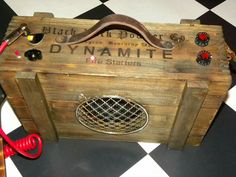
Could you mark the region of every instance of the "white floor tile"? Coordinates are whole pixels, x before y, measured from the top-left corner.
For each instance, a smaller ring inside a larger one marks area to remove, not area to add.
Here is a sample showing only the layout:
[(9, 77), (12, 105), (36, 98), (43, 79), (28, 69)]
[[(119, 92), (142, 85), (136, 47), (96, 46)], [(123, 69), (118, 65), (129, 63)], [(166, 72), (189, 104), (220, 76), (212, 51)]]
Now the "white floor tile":
[(145, 156), (145, 157), (138, 162), (132, 167), (119, 177), (169, 177), (161, 167), (148, 155)]
[(236, 1), (234, 0), (227, 0), (225, 1), (219, 5), (212, 9), (212, 11), (218, 15), (222, 18), (230, 23), (236, 27), (236, 9), (235, 11), (236, 7)]
[(150, 143), (142, 142), (138, 142), (139, 145), (148, 153), (150, 153), (152, 151), (160, 145), (160, 143)]
[(228, 91), (228, 96), (225, 102), (228, 106), (230, 106), (235, 112), (236, 110), (236, 86), (235, 86)]
[(9, 177), (22, 177), (21, 173), (19, 171), (11, 159), (12, 158), (7, 158), (6, 160), (5, 158), (6, 172), (6, 176)]
[[(128, 0), (111, 0), (104, 4), (116, 13), (127, 15), (132, 17), (142, 22), (150, 22), (173, 23), (179, 23), (181, 19), (195, 19), (203, 14), (209, 10), (203, 6), (195, 1), (191, 0), (185, 1), (174, 0), (170, 1), (162, 0), (157, 1), (155, 0), (148, 0), (142, 1), (132, 0), (126, 1)], [(193, 7), (195, 8), (190, 8)]]
[(5, 102), (2, 107), (1, 112), (1, 124), (2, 128), (6, 134), (7, 134), (11, 132), (17, 128), (21, 126), (21, 124), (13, 111), (9, 103), (7, 102), (9, 101), (5, 101)]
[(97, 6), (101, 4), (102, 3), (98, 0), (91, 0), (87, 1), (79, 0), (67, 0), (69, 1), (63, 0), (39, 0), (41, 1), (35, 0), (21, 0), (17, 1), (13, 0), (5, 0), (6, 3), (15, 11), (17, 15), (24, 16), (32, 16), (34, 12), (51, 12), (53, 13), (55, 17), (72, 18), (73, 18)]

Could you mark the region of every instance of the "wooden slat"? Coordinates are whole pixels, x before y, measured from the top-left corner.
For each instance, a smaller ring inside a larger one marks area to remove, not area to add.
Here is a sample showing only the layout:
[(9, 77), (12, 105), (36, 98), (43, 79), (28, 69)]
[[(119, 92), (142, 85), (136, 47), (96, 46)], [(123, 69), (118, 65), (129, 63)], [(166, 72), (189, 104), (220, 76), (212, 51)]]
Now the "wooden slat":
[(192, 129), (189, 135), (187, 142), (189, 144), (196, 145), (200, 145), (210, 126), (215, 117), (218, 110), (218, 108), (212, 109), (203, 108), (199, 113)]
[[(33, 122), (32, 117), (27, 105), (26, 104), (21, 92), (20, 91), (16, 82), (15, 77), (16, 73), (14, 72), (9, 72), (5, 71), (7, 72), (0, 72), (1, 80), (1, 85), (7, 96), (7, 99), (17, 117), (21, 123), (25, 130), (32, 132), (38, 132), (34, 121)], [(30, 121), (31, 122), (30, 125), (26, 122)], [(27, 121), (22, 121), (24, 120), (29, 120)]]
[(33, 120), (20, 120), (21, 123), (26, 131), (30, 133), (40, 133), (39, 130), (39, 129)]
[(0, 177), (6, 177), (6, 173), (5, 160), (3, 150), (3, 141), (1, 137), (0, 138)]
[(49, 18), (53, 18), (54, 16), (54, 14), (53, 13), (45, 12), (34, 12), (34, 15), (32, 16), (37, 17)]
[[(151, 119), (155, 119), (155, 124), (157, 124), (159, 126), (167, 127), (171, 127), (173, 124), (174, 118), (178, 107), (173, 107), (172, 106), (171, 111), (169, 106), (158, 106), (146, 105), (142, 105), (146, 110), (148, 113), (150, 121)], [(52, 110), (51, 109), (53, 116), (53, 120), (58, 122), (67, 124), (68, 123), (78, 123), (77, 119), (76, 118), (75, 112), (78, 105), (78, 102), (76, 103), (66, 101), (65, 104), (60, 104), (61, 103), (53, 101), (53, 107), (51, 103), (49, 104)], [(61, 105), (60, 107), (59, 104)]]
[(15, 72), (12, 72), (7, 71), (3, 72), (0, 72), (0, 79), (1, 77), (0, 82), (2, 87), (8, 97), (22, 97), (22, 95), (19, 90), (16, 83), (15, 78)]
[[(136, 142), (145, 140), (145, 142), (154, 142), (167, 143), (168, 138), (169, 136), (170, 130), (165, 127), (159, 127), (158, 125), (150, 124), (148, 124), (152, 127), (147, 127), (141, 131), (135, 133), (124, 135), (112, 135), (101, 133), (96, 132), (89, 129), (83, 126), (79, 123), (75, 124), (76, 123), (67, 123), (69, 124), (55, 122), (55, 126), (57, 127), (58, 131), (58, 135), (63, 138), (70, 138), (91, 139), (102, 140), (117, 141), (121, 141)], [(154, 127), (157, 131), (153, 131)]]
[[(61, 46), (61, 53), (50, 53), (51, 44), (55, 44), (55, 34), (47, 34), (42, 42), (36, 47), (43, 52), (43, 60), (28, 64), (27, 59), (17, 60), (13, 52), (11, 51), (19, 50), (23, 52), (30, 47), (25, 38), (21, 38), (12, 45), (4, 52), (3, 57), (1, 70), (27, 70), (30, 68), (36, 72), (70, 73), (79, 74), (104, 75), (128, 77), (144, 77), (142, 78), (156, 77), (175, 78), (188, 80), (195, 77), (191, 74), (195, 73), (199, 78), (211, 80), (225, 80), (223, 75), (229, 75), (223, 71), (227, 70), (228, 61), (226, 61), (226, 54), (223, 49), (224, 41), (221, 27), (217, 26), (213, 26), (195, 25), (190, 27), (189, 25), (165, 24), (154, 24), (148, 23), (144, 25), (153, 33), (160, 34), (166, 34), (162, 37), (170, 39), (168, 34), (174, 33), (172, 31), (182, 34), (184, 34), (186, 39), (184, 43), (174, 49), (172, 55), (173, 59), (163, 59), (163, 51), (154, 49), (147, 45), (145, 41), (139, 37), (129, 37), (134, 34), (129, 32), (127, 38), (121, 39), (116, 36), (120, 34), (120, 30), (112, 30), (112, 37), (106, 37), (99, 35), (95, 38), (77, 45), (77, 44), (70, 47), (66, 45)], [(14, 17), (8, 29), (10, 31), (21, 23), (24, 22), (30, 25), (28, 26), (38, 32), (42, 32), (43, 28), (51, 28), (51, 33), (53, 33), (54, 29), (65, 31), (69, 29), (75, 29), (76, 33), (80, 32), (96, 23), (98, 21), (86, 20), (78, 20), (50, 18), (30, 17)], [(203, 67), (196, 63), (196, 57), (198, 52), (202, 50), (202, 48), (196, 45), (194, 41), (195, 36), (200, 31), (207, 31), (211, 37), (211, 41), (205, 49), (211, 52), (214, 58), (209, 66)], [(95, 64), (85, 63), (85, 60), (90, 56), (84, 54), (84, 46), (93, 47), (94, 45), (97, 58), (103, 60), (103, 64)], [(134, 67), (112, 64), (113, 65), (105, 64), (107, 59), (112, 59), (125, 61), (127, 59), (128, 61), (141, 62), (143, 66)], [(117, 56), (117, 50), (121, 47), (123, 49), (130, 48), (132, 53), (129, 58)], [(106, 55), (102, 56), (100, 54), (101, 49), (105, 47), (110, 47), (111, 56)], [(127, 46), (123, 44), (135, 43), (135, 46)], [(149, 58), (151, 52), (146, 49), (153, 50), (153, 57)], [(139, 59), (137, 56), (137, 49), (141, 51)], [(115, 45), (111, 45), (111, 42), (118, 43)], [(72, 53), (72, 47), (74, 49)], [(113, 36), (114, 33), (116, 37)]]
[(204, 108), (213, 108), (211, 109), (219, 108), (223, 101), (225, 100), (226, 96), (224, 95), (207, 95), (207, 96), (202, 106)]
[(200, 145), (209, 128), (217, 113), (221, 105), (226, 98), (227, 96), (227, 91), (231, 83), (229, 82), (211, 82), (209, 85), (208, 93), (205, 99), (201, 109), (197, 117), (193, 127), (189, 135), (187, 142), (189, 144), (196, 145)]
[(181, 94), (183, 87), (183, 81), (173, 80), (170, 81), (158, 79), (149, 79), (149, 80), (138, 78), (128, 78), (106, 77), (89, 76), (77, 75), (70, 75), (62, 74), (58, 75), (52, 74), (39, 74), (39, 78), (41, 83), (44, 88), (46, 97), (50, 100), (73, 101), (79, 101), (80, 94), (84, 94), (87, 98), (96, 97), (94, 96), (112, 95), (123, 96), (127, 98), (133, 99), (137, 102), (145, 105), (146, 104), (160, 105), (177, 106), (179, 101), (179, 94)]
[(171, 149), (182, 149), (184, 146), (186, 142), (190, 132), (194, 124), (194, 122), (197, 116), (207, 93), (208, 88), (194, 87), (190, 87), (187, 85), (186, 89), (183, 95), (182, 101), (180, 105), (172, 132), (168, 143), (168, 147)]
[(7, 97), (7, 99), (9, 103), (14, 110), (14, 112), (19, 120), (21, 121), (22, 120), (31, 120), (32, 118), (31, 119), (31, 114), (25, 101), (23, 97)]
[(200, 20), (186, 19), (181, 19), (180, 24), (188, 24), (192, 26), (197, 25), (195, 24), (200, 24)]
[(53, 123), (51, 119), (51, 115), (43, 92), (38, 79), (36, 73), (30, 72), (21, 72), (16, 74), (16, 79), (19, 87), (23, 95), (27, 105), (32, 115), (33, 120), (36, 122), (37, 126), (42, 137), (46, 140), (52, 141), (56, 141), (57, 139), (57, 134)]

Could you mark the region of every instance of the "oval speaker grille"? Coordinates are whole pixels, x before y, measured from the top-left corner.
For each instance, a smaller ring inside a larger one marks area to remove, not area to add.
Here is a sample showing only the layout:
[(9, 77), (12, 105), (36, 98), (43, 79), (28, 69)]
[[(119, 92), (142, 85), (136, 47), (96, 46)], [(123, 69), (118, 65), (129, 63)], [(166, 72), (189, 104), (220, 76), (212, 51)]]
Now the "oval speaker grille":
[(77, 108), (76, 112), (76, 116), (81, 124), (82, 124), (88, 128), (100, 132), (110, 134), (125, 134), (137, 132), (145, 127), (148, 121), (148, 115), (145, 109), (140, 105), (131, 100), (122, 98), (122, 97), (106, 96), (87, 100), (81, 103)]

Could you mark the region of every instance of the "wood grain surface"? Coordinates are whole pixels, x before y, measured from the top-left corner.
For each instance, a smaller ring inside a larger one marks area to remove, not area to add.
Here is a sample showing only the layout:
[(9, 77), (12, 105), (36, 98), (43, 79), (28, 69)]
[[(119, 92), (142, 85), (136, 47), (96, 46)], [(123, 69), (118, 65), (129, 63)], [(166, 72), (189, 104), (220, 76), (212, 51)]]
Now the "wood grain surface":
[[(32, 132), (39, 132), (47, 140), (57, 140), (57, 137), (112, 140), (158, 142), (169, 144), (169, 148), (182, 149), (185, 144), (200, 145), (222, 103), (227, 95), (227, 91), (231, 82), (222, 29), (220, 26), (208, 25), (202, 25), (192, 21), (185, 21), (181, 24), (167, 24), (147, 23), (143, 24), (153, 35), (162, 40), (170, 40), (170, 34), (185, 35), (185, 41), (181, 42), (172, 50), (163, 50), (155, 48), (149, 45), (136, 33), (122, 29), (108, 28), (93, 38), (79, 44), (67, 45), (57, 43), (56, 38), (63, 35), (73, 35), (84, 31), (95, 24), (98, 20), (83, 20), (55, 18), (50, 14), (39, 13), (34, 17), (24, 17), (20, 16), (14, 17), (8, 27), (7, 34), (24, 22), (28, 25), (32, 33), (45, 33), (44, 38), (39, 44), (33, 45), (24, 37), (19, 38), (15, 43), (8, 47), (0, 59), (0, 82), (7, 95), (8, 100), (26, 130)], [(145, 108), (148, 113), (149, 121), (144, 129), (136, 133), (125, 135), (109, 135), (93, 131), (80, 124), (76, 117), (75, 110), (84, 97), (89, 98), (106, 95), (114, 95), (134, 100)], [(212, 56), (211, 63), (205, 67), (195, 62), (200, 51), (208, 51)], [(198, 46), (194, 41), (198, 32), (207, 32), (210, 37), (209, 45), (205, 47)], [(43, 59), (32, 62), (23, 55), (26, 51), (31, 49), (41, 50)], [(17, 58), (13, 52), (17, 50), (21, 53), (21, 59)]]
[(0, 177), (6, 177), (6, 171), (5, 160), (3, 150), (3, 141), (1, 137), (0, 138)]

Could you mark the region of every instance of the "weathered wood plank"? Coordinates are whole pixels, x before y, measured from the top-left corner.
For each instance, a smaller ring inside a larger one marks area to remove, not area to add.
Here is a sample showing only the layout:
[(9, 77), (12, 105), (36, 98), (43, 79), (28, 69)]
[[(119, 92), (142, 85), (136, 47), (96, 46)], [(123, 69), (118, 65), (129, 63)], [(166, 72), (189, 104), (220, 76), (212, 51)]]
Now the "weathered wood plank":
[(19, 90), (17, 86), (16, 82), (14, 78), (15, 78), (15, 72), (12, 72), (7, 71), (3, 72), (0, 72), (1, 80), (0, 78), (0, 83), (5, 92), (8, 97), (22, 97), (22, 95)]
[(34, 15), (32, 16), (36, 17), (40, 17), (43, 18), (41, 17), (46, 18), (53, 18), (54, 16), (54, 14), (53, 13), (45, 12), (34, 12)]
[(20, 120), (21, 123), (26, 131), (30, 133), (40, 133), (39, 130), (39, 129), (33, 120)]
[[(44, 42), (37, 46), (39, 50), (43, 51), (44, 56), (43, 60), (33, 64), (31, 63), (30, 68), (38, 72), (48, 72), (86, 74), (94, 75), (95, 74), (129, 77), (157, 77), (163, 73), (165, 78), (171, 78), (179, 76), (178, 79), (188, 79), (188, 73), (197, 73), (199, 78), (200, 77), (211, 80), (212, 79), (218, 79), (223, 77), (217, 77), (218, 73), (222, 74), (224, 69), (219, 69), (224, 67), (229, 63), (225, 60), (222, 64), (222, 59), (226, 59), (226, 53), (221, 50), (224, 43), (222, 29), (218, 26), (213, 26), (195, 25), (191, 27), (189, 25), (155, 24), (145, 24), (152, 33), (163, 34), (162, 38), (169, 38), (169, 34), (175, 32), (183, 33), (186, 37), (186, 41), (180, 46), (173, 50), (171, 55), (172, 59), (167, 60), (163, 58), (163, 51), (154, 49), (147, 45), (145, 45), (145, 41), (138, 36), (133, 37), (133, 33), (128, 32), (126, 37), (121, 39), (119, 36), (122, 32), (118, 30), (112, 30), (111, 34), (115, 34), (116, 37), (104, 34), (102, 34), (93, 39), (77, 45), (69, 46), (60, 46), (60, 51), (56, 52), (51, 48), (53, 44), (59, 46), (55, 42), (55, 38), (54, 31), (68, 31), (68, 27), (74, 30), (75, 33), (80, 32), (96, 23), (98, 21), (84, 20), (76, 20), (51, 18), (27, 17), (14, 17), (10, 25), (9, 30), (10, 31), (22, 22), (27, 22), (32, 30), (37, 30), (41, 33), (43, 29), (48, 28), (43, 32), (48, 33), (43, 41)], [(207, 30), (211, 37), (211, 42), (209, 46), (207, 46), (206, 50), (210, 50), (214, 58), (211, 63), (207, 68), (198, 65), (195, 60), (198, 52), (202, 49), (194, 43), (195, 34), (201, 31), (205, 31)], [(29, 69), (28, 61), (22, 60), (17, 60), (12, 52), (15, 48), (11, 45), (11, 49), (5, 51), (4, 55), (8, 56), (3, 64), (5, 65), (7, 70), (12, 70), (11, 64), (15, 65), (14, 69), (20, 71), (17, 69), (25, 70)], [(90, 57), (90, 55), (84, 52), (86, 46), (90, 48), (95, 47), (95, 55), (97, 58), (97, 63), (100, 59), (100, 64), (95, 63), (91, 65), (86, 59)], [(16, 45), (18, 50), (23, 51), (30, 46), (25, 39), (23, 38), (17, 41), (22, 45)], [(133, 64), (141, 63), (142, 66), (135, 67), (125, 66), (119, 63), (125, 63), (126, 60), (133, 61)], [(118, 56), (116, 51), (130, 49), (130, 56)], [(112, 46), (109, 49), (108, 55), (101, 55), (101, 51), (103, 51), (104, 46)], [(122, 72), (127, 69), (131, 71), (127, 73)], [(117, 60), (115, 65), (111, 59)], [(128, 46), (132, 43), (135, 45)], [(0, 69), (5, 69), (2, 66)], [(138, 76), (140, 72), (142, 75)]]
[(202, 141), (217, 113), (221, 105), (226, 98), (227, 96), (227, 91), (230, 85), (230, 82), (211, 82), (209, 85), (208, 95), (206, 97), (202, 106), (202, 108), (199, 113), (197, 117), (193, 127), (189, 135), (187, 142), (189, 144), (195, 145), (199, 145)]
[[(63, 111), (74, 112), (79, 104), (80, 104), (80, 101), (74, 101), (56, 100), (51, 100), (47, 102), (49, 104), (52, 111), (54, 110), (59, 111), (59, 110)], [(147, 105), (143, 104), (141, 105), (146, 108), (149, 114), (162, 115), (169, 115), (173, 116), (175, 115), (178, 108), (178, 106), (174, 107), (171, 107), (171, 111), (169, 106), (161, 105), (162, 106), (152, 105)]]
[[(88, 98), (95, 97), (95, 96), (112, 95), (122, 96), (128, 98), (133, 99), (137, 102), (144, 104), (163, 105), (176, 106), (180, 100), (179, 95), (181, 94), (183, 87), (183, 81), (179, 81), (175, 80), (169, 81), (158, 79), (149, 80), (138, 78), (137, 79), (133, 78), (102, 77), (93, 76), (73, 75), (63, 75), (39, 74), (39, 78), (44, 88), (46, 97), (50, 100), (78, 101), (81, 94)], [(53, 82), (55, 84), (50, 84)]]
[[(72, 123), (78, 123), (78, 121), (75, 114), (75, 110), (73, 111), (68, 111), (65, 109), (57, 110), (59, 109), (54, 109), (52, 112), (54, 118), (53, 120), (59, 123), (65, 123), (63, 124)], [(154, 121), (156, 125), (156, 126), (161, 127), (171, 128), (173, 124), (175, 116), (173, 115), (167, 114), (169, 115), (153, 114), (150, 110), (149, 116), (149, 120), (150, 120), (149, 124), (150, 124)], [(147, 111), (149, 111), (148, 109)], [(158, 131), (157, 129), (156, 131)]]
[(206, 88), (189, 87), (187, 84), (185, 92), (184, 90), (182, 101), (180, 105), (172, 131), (170, 137), (168, 144), (168, 147), (172, 149), (182, 149), (184, 146), (186, 142), (190, 132), (194, 124), (196, 118), (207, 93), (208, 89)]
[(5, 160), (3, 150), (3, 141), (1, 137), (0, 138), (0, 177), (6, 177), (6, 171)]
[(219, 108), (211, 109), (206, 108), (202, 108), (199, 113), (197, 117), (193, 127), (189, 135), (187, 142), (188, 144), (199, 145), (202, 141), (210, 126)]
[[(29, 111), (28, 107), (26, 104), (21, 92), (20, 91), (16, 82), (15, 77), (16, 73), (14, 72), (10, 72), (5, 71), (7, 72), (0, 72), (1, 80), (0, 80), (2, 88), (3, 88), (7, 96), (7, 99), (17, 117), (26, 131), (30, 130), (32, 132), (31, 130), (33, 130), (33, 132), (37, 132), (37, 129), (35, 123), (32, 119), (31, 114)], [(31, 120), (31, 124), (30, 125), (24, 121), (21, 120)]]
[[(148, 79), (155, 78), (164, 78), (170, 80), (174, 79), (179, 80), (185, 79), (186, 80), (205, 80), (212, 81), (231, 82), (231, 79), (227, 73), (222, 74), (213, 72), (210, 75), (206, 74), (204, 70), (202, 72), (205, 74), (195, 73), (190, 71), (187, 73), (178, 73), (178, 70), (172, 73), (167, 72), (169, 69), (166, 70), (166, 72), (160, 72), (161, 70), (152, 66), (148, 67), (143, 67), (141, 73), (139, 68), (132, 68), (128, 66), (115, 66), (107, 66), (102, 64), (98, 66), (94, 64), (88, 64), (84, 65), (78, 64), (58, 64), (54, 63), (52, 68), (50, 63), (41, 64), (40, 62), (36, 63), (29, 63), (29, 61), (24, 61), (24, 63), (15, 62), (15, 61), (11, 63), (1, 63), (1, 69), (6, 70), (22, 71), (27, 69), (29, 69), (25, 67), (30, 64), (30, 65), (34, 70), (36, 72), (50, 73), (51, 72), (57, 74), (75, 74), (104, 76), (119, 77), (125, 77), (144, 78)], [(129, 71), (128, 73), (124, 73), (125, 69)], [(203, 68), (198, 68), (198, 71)], [(150, 67), (154, 67), (151, 70)]]
[(16, 74), (16, 79), (19, 87), (23, 95), (27, 105), (32, 115), (33, 120), (36, 122), (38, 128), (41, 135), (45, 140), (56, 141), (57, 139), (57, 134), (53, 123), (51, 119), (51, 115), (43, 92), (38, 79), (36, 73), (30, 72), (21, 72)]
[(118, 135), (112, 135), (101, 133), (96, 132), (89, 129), (85, 127), (78, 123), (79, 124), (67, 124), (55, 122), (56, 128), (57, 126), (59, 136), (63, 138), (72, 138), (91, 139), (102, 140), (119, 141), (123, 141), (134, 142), (141, 141), (145, 139), (146, 142), (156, 142), (167, 143), (168, 137), (170, 132), (169, 130), (162, 127), (156, 127), (157, 131), (156, 132), (147, 127), (141, 131), (138, 132), (133, 134), (122, 135), (116, 136)]
[(209, 86), (209, 93), (207, 94), (212, 95), (220, 95), (218, 96), (223, 95), (223, 96), (225, 95), (226, 97), (227, 93), (227, 92), (229, 88), (231, 83), (231, 79), (227, 82), (228, 81), (224, 82), (211, 82), (211, 84)]
[(225, 100), (226, 96), (224, 95), (207, 95), (205, 100), (202, 106), (202, 108), (210, 108), (214, 109), (215, 108), (219, 108), (223, 101)]
[(181, 19), (180, 24), (187, 24), (191, 26), (192, 25), (200, 24), (200, 20), (186, 19)]
[(23, 120), (32, 120), (31, 115), (31, 114), (25, 101), (23, 98), (24, 97), (7, 97), (7, 99), (9, 103), (14, 110), (15, 113), (17, 117), (20, 121)]

